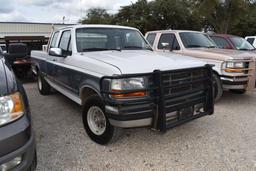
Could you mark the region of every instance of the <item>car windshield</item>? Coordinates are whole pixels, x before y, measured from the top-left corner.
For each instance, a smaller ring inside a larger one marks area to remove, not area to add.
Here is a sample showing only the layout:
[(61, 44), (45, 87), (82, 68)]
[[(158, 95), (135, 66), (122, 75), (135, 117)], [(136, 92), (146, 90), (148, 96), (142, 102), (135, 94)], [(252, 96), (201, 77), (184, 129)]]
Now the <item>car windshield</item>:
[(144, 38), (138, 31), (131, 29), (109, 28), (78, 28), (76, 31), (76, 35), (77, 51), (80, 52), (100, 51), (111, 50), (119, 50), (117, 51), (126, 50), (151, 50), (150, 45), (146, 42)]
[(192, 32), (181, 32), (183, 33), (179, 33), (184, 46), (186, 47), (184, 48), (199, 48), (203, 47), (208, 48), (216, 48), (216, 44), (208, 37), (208, 35), (202, 33)]
[(255, 49), (249, 42), (244, 39), (240, 37), (234, 37), (230, 38), (232, 43), (233, 43), (236, 48), (236, 49), (241, 50), (253, 50)]

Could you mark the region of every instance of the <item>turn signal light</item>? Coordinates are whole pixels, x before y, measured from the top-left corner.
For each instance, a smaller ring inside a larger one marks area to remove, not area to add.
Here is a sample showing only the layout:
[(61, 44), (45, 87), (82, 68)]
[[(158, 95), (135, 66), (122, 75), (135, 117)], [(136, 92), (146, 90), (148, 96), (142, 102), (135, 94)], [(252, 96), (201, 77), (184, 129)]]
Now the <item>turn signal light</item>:
[(228, 68), (224, 70), (226, 71), (224, 72), (233, 73), (242, 73), (243, 71), (243, 69), (236, 69), (232, 68)]
[(122, 94), (123, 91), (119, 90), (112, 90), (112, 92), (119, 93), (121, 94), (112, 94), (111, 96), (115, 98), (120, 98), (135, 97), (142, 97), (146, 96), (146, 91), (141, 91), (128, 93)]

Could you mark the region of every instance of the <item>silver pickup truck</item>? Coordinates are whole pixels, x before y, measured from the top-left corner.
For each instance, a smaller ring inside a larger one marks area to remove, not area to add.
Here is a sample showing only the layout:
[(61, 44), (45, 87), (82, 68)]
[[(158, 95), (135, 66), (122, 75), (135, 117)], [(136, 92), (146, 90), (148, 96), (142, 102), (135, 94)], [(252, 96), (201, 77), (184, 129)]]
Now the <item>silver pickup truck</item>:
[(152, 46), (155, 51), (162, 52), (170, 53), (170, 51), (178, 54), (187, 55), (197, 58), (206, 62), (213, 65), (214, 73), (213, 77), (214, 79), (214, 94), (216, 102), (222, 96), (223, 90), (229, 90), (235, 93), (243, 94), (247, 91), (254, 90), (255, 88), (255, 66), (256, 68), (255, 62), (256, 56), (254, 53), (234, 51), (234, 50), (221, 49), (217, 48), (216, 44), (211, 40), (207, 34), (200, 32), (195, 31), (177, 30), (160, 30), (156, 31), (152, 31), (148, 32), (145, 36)]
[(49, 95), (52, 87), (83, 107), (83, 123), (89, 137), (94, 141), (100, 144), (106, 144), (111, 140), (117, 128), (149, 127), (155, 130), (162, 131), (203, 116), (213, 114), (212, 67), (193, 58), (174, 54), (160, 53), (154, 52), (141, 33), (136, 28), (118, 26), (102, 25), (77, 25), (56, 30), (53, 34), (49, 44), (45, 51), (32, 51), (33, 70), (38, 76), (38, 86), (39, 92), (43, 95)]

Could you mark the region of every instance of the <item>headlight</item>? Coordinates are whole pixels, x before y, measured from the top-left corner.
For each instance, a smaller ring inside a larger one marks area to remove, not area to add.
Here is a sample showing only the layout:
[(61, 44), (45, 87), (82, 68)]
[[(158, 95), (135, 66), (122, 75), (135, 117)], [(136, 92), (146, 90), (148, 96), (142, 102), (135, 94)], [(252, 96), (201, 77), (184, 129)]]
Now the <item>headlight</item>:
[(225, 72), (228, 72), (239, 73), (243, 72), (243, 70), (245, 66), (244, 67), (244, 62), (226, 62), (226, 67)]
[[(145, 78), (139, 77), (135, 77), (133, 78), (115, 79), (112, 80), (111, 85), (111, 91), (117, 93), (117, 94), (112, 94), (112, 97), (122, 98), (123, 97), (138, 97), (145, 96), (146, 94), (145, 88), (147, 87), (147, 82)], [(131, 91), (131, 93), (122, 93), (125, 91)], [(132, 90), (135, 90), (133, 93)], [(121, 94), (118, 94), (119, 92)]]
[(244, 68), (244, 62), (227, 62), (226, 64), (226, 68)]
[(14, 94), (7, 96), (0, 97), (0, 126), (1, 126), (8, 123), (13, 121), (21, 117), (24, 113), (24, 105), (20, 93), (14, 93)]

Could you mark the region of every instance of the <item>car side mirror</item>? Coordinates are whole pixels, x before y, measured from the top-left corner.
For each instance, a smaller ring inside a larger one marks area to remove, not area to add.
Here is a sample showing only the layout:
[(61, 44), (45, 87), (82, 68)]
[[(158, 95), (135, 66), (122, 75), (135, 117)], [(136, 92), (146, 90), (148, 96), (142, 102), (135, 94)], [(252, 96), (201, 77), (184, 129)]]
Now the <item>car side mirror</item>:
[(164, 42), (162, 43), (161, 44), (164, 50), (167, 50), (172, 51), (172, 48), (169, 43)]
[(63, 53), (63, 50), (60, 48), (50, 48), (49, 53), (49, 55), (54, 56), (61, 57), (65, 57)]

